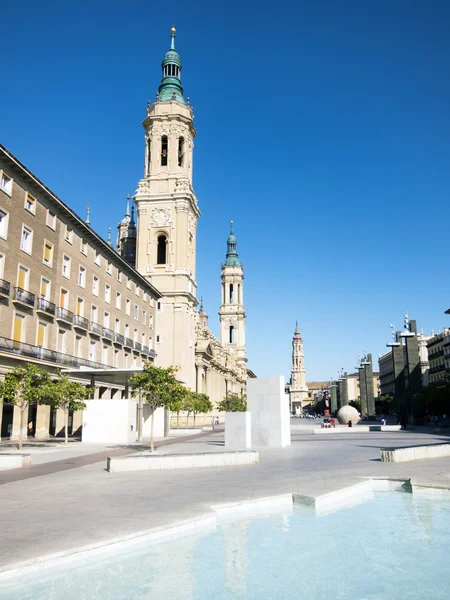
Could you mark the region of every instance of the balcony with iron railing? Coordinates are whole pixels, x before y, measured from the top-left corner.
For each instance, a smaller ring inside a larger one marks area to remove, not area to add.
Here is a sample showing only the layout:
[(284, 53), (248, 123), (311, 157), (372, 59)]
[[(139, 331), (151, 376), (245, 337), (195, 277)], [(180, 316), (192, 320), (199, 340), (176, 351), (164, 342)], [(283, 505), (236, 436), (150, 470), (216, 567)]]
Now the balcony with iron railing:
[(55, 316), (56, 309), (56, 305), (48, 300), (42, 297), (40, 297), (37, 301), (37, 311), (40, 312), (53, 316)]
[(102, 326), (98, 324), (95, 322), (91, 321), (89, 327), (89, 331), (94, 334), (100, 336), (102, 335)]
[(35, 295), (19, 287), (14, 287), (14, 293), (13, 300), (29, 307), (34, 307), (35, 303)]
[(112, 341), (114, 338), (114, 333), (111, 329), (104, 327), (102, 329), (102, 337), (104, 338)]
[(142, 351), (144, 354), (148, 354), (149, 352), (149, 347), (144, 345), (142, 347)]
[(10, 282), (6, 281), (7, 280), (0, 279), (0, 295), (7, 296), (9, 297), (10, 293)]
[(142, 344), (136, 341), (134, 343), (134, 349), (140, 351), (142, 350)]
[(66, 323), (72, 324), (74, 315), (73, 312), (72, 312), (67, 309), (63, 307), (58, 307), (57, 314), (57, 319)]
[(74, 315), (74, 327), (79, 329), (88, 330), (89, 328), (89, 322), (87, 318), (83, 317), (80, 315)]
[(125, 345), (124, 344), (125, 339), (124, 336), (118, 333), (115, 333), (114, 336), (114, 342), (121, 345)]
[(125, 337), (125, 342), (124, 344), (126, 347), (133, 348), (133, 340), (127, 337)]
[(78, 357), (71, 356), (44, 348), (39, 346), (35, 346), (6, 338), (0, 336), (0, 352), (4, 352), (39, 360), (55, 363), (59, 365), (64, 365), (74, 367), (107, 368), (107, 365)]

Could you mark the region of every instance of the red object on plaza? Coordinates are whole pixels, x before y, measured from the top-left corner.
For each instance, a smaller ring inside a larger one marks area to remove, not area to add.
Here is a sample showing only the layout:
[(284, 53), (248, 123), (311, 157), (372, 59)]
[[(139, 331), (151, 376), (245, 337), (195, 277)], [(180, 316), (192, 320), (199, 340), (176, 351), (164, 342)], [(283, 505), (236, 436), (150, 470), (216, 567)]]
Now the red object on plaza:
[(330, 413), (330, 411), (328, 410), (324, 410), (324, 415), (328, 416)]

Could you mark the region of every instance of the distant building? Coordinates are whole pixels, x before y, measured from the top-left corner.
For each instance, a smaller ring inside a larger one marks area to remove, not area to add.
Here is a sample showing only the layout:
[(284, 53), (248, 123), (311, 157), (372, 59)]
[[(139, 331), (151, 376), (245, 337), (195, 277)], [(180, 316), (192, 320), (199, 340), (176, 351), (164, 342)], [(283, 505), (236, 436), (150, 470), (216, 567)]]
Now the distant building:
[[(449, 361), (450, 339), (450, 330), (445, 328), (444, 332), (436, 334), (428, 339), (426, 346), (428, 351), (429, 369), (429, 385), (432, 386), (446, 381), (446, 360)], [(448, 356), (444, 356), (446, 352)]]

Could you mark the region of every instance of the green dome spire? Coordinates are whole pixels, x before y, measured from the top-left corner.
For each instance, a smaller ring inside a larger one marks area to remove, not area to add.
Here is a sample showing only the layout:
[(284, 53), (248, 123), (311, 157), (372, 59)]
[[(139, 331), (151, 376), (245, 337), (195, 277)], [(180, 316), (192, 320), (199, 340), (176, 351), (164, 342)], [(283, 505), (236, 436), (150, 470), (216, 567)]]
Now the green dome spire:
[(236, 238), (233, 232), (233, 221), (230, 221), (230, 233), (228, 237), (227, 244), (227, 251), (225, 265), (228, 266), (240, 266), (240, 262), (238, 256), (237, 249), (236, 251), (237, 242)]
[(174, 100), (186, 104), (183, 95), (183, 88), (181, 84), (180, 77), (182, 66), (179, 54), (175, 51), (175, 41), (176, 29), (172, 25), (171, 32), (171, 45), (170, 49), (165, 55), (162, 62), (162, 79), (158, 89), (157, 100), (162, 102)]

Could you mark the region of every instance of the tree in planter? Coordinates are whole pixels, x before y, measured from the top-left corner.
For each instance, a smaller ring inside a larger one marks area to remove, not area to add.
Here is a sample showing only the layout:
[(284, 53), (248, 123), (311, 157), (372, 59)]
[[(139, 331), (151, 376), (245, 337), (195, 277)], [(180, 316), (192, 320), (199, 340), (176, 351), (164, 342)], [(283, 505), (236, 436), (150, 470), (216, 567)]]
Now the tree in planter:
[(87, 407), (84, 401), (89, 398), (90, 388), (85, 386), (80, 383), (72, 381), (65, 375), (58, 373), (58, 378), (51, 382), (47, 403), (49, 403), (56, 409), (61, 408), (64, 412), (65, 445), (68, 443), (68, 420), (70, 411), (82, 410)]
[(140, 391), (145, 402), (150, 406), (152, 414), (151, 429), (150, 437), (151, 451), (154, 452), (154, 442), (153, 438), (154, 426), (154, 414), (157, 408), (161, 407), (165, 407), (169, 408), (172, 399), (181, 393), (180, 388), (181, 384), (177, 382), (175, 375), (177, 370), (175, 367), (163, 368), (157, 367), (149, 362), (145, 362), (141, 372), (136, 372), (129, 380), (129, 384), (132, 389), (132, 395), (135, 397)]
[(242, 394), (238, 394), (234, 392), (228, 392), (225, 397), (222, 401), (218, 403), (217, 407), (218, 411), (225, 412), (246, 412), (247, 408), (247, 402), (246, 395)]
[(209, 412), (214, 408), (209, 398), (206, 394), (201, 393), (191, 392), (191, 396), (192, 412), (194, 416), (193, 426), (195, 430), (195, 422), (196, 414), (204, 414)]
[(18, 449), (21, 450), (23, 445), (23, 431), (27, 424), (29, 406), (40, 404), (47, 404), (50, 396), (50, 387), (51, 385), (49, 373), (30, 363), (23, 367), (18, 367), (5, 374), (4, 380), (0, 382), (0, 397), (6, 402), (20, 408), (20, 426), (18, 442)]
[(196, 393), (189, 391), (191, 390), (187, 390), (187, 393), (184, 398), (181, 411), (182, 410), (187, 413), (186, 420), (186, 424), (185, 429), (189, 428), (188, 427), (189, 415), (193, 412), (195, 403), (195, 399), (193, 395)]
[(171, 411), (176, 413), (177, 417), (177, 429), (179, 429), (179, 418), (180, 412), (185, 410), (187, 395), (190, 393), (188, 389), (181, 385), (173, 391), (173, 393), (170, 401), (168, 407)]

